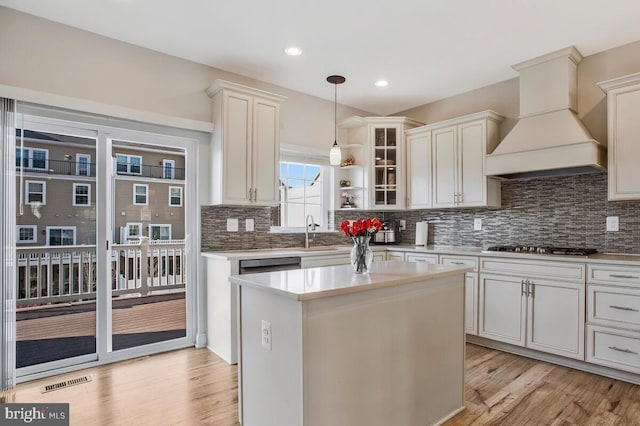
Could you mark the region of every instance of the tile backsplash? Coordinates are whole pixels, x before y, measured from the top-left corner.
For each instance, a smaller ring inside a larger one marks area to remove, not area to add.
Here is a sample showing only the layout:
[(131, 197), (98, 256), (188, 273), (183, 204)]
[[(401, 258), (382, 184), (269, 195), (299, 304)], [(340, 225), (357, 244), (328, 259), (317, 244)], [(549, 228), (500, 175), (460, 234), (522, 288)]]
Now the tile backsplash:
[[(429, 244), (444, 245), (486, 247), (493, 245), (514, 244), (592, 247), (602, 252), (627, 253), (640, 253), (640, 201), (607, 201), (607, 173), (594, 174), (509, 181), (502, 181), (502, 207), (498, 209), (465, 209), (411, 210), (387, 212), (371, 211), (335, 211), (335, 220), (338, 225), (343, 220), (366, 216), (375, 216), (381, 219), (404, 219), (407, 223), (407, 229), (401, 232), (401, 243), (414, 244), (415, 223), (423, 219), (430, 223)], [(269, 234), (271, 210), (267, 207), (202, 206), (202, 250), (224, 250), (262, 248), (302, 247), (304, 243), (304, 234)], [(349, 240), (339, 233), (315, 234), (313, 245), (350, 244)], [(620, 232), (605, 232), (606, 216), (619, 216)], [(239, 218), (240, 232), (226, 233), (226, 218)], [(247, 217), (255, 220), (255, 232), (244, 232), (244, 221)], [(482, 231), (473, 231), (473, 223), (476, 218), (482, 219)]]

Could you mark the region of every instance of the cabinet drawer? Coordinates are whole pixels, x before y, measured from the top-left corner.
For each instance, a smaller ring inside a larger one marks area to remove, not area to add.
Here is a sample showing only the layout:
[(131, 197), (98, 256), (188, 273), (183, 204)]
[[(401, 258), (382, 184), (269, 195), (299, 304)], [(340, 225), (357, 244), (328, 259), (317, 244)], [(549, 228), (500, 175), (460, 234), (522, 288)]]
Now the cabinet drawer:
[(595, 322), (605, 325), (621, 327), (636, 327), (640, 332), (640, 289), (606, 286), (590, 285), (588, 287), (588, 318), (589, 322)]
[(517, 260), (494, 258), (481, 258), (481, 273), (507, 274), (513, 276), (536, 277), (576, 281), (584, 281), (585, 277), (585, 264), (567, 262)]
[(634, 373), (640, 373), (640, 333), (599, 326), (587, 325), (587, 361), (593, 363), (628, 371)]
[(588, 277), (587, 282), (592, 283), (619, 284), (640, 287), (640, 268), (631, 266), (607, 265), (596, 265), (588, 264)]
[(440, 255), (440, 263), (446, 265), (464, 265), (469, 266), (474, 268), (474, 272), (478, 272), (478, 258), (476, 257), (465, 256), (445, 255)]
[(438, 256), (436, 255), (420, 253), (413, 253), (407, 252), (405, 255), (405, 260), (408, 262), (425, 262), (433, 264), (438, 264)]
[(303, 257), (301, 261), (301, 268), (309, 268), (327, 266), (339, 265), (343, 265), (350, 264), (350, 258), (348, 253), (343, 255), (314, 256)]
[(395, 260), (404, 261), (405, 259), (405, 253), (400, 251), (390, 251), (386, 252), (386, 260)]

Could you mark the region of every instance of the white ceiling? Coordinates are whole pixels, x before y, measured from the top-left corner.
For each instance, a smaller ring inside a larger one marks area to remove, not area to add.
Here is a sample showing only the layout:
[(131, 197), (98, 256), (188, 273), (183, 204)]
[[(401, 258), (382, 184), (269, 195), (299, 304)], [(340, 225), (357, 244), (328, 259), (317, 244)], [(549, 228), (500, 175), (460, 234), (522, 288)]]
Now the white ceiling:
[[(245, 1), (181, 0), (0, 0), (2, 5), (109, 37), (323, 98), (333, 100), (333, 86), (326, 82), (326, 75), (342, 74), (348, 79), (338, 90), (338, 102), (378, 114), (390, 114), (517, 76), (510, 65), (574, 44), (585, 56), (640, 39), (640, 0), (401, 0), (378, 2), (367, 0), (251, 0)], [(301, 47), (304, 53), (298, 57), (287, 57), (282, 50), (291, 44)], [(377, 88), (372, 84), (381, 77), (391, 82), (387, 88)]]

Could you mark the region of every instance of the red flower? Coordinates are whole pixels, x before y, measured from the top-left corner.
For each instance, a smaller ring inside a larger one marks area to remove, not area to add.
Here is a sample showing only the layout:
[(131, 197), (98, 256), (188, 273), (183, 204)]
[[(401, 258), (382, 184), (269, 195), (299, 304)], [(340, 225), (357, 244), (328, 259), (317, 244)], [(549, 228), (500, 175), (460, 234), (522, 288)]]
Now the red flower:
[(382, 227), (382, 223), (376, 218), (367, 218), (363, 219), (358, 219), (350, 223), (347, 219), (340, 224), (340, 229), (344, 232), (345, 236), (349, 237), (358, 236), (370, 236), (374, 234), (379, 231)]
[(350, 223), (349, 220), (346, 220), (342, 222), (340, 226), (341, 230), (344, 232), (346, 237), (349, 237), (349, 227)]

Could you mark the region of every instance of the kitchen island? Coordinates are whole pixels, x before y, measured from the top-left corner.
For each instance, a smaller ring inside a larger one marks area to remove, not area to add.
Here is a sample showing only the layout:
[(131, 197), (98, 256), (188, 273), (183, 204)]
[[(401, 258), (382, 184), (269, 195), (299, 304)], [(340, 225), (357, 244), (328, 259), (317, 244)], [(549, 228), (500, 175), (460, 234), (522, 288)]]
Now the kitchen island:
[(472, 269), (465, 266), (438, 265), (392, 261), (374, 262), (370, 274), (356, 275), (348, 265), (231, 276), (231, 282), (240, 286), (239, 308), (240, 324), (239, 402), (241, 422), (245, 425), (421, 425), (438, 424), (464, 409), (464, 274)]

